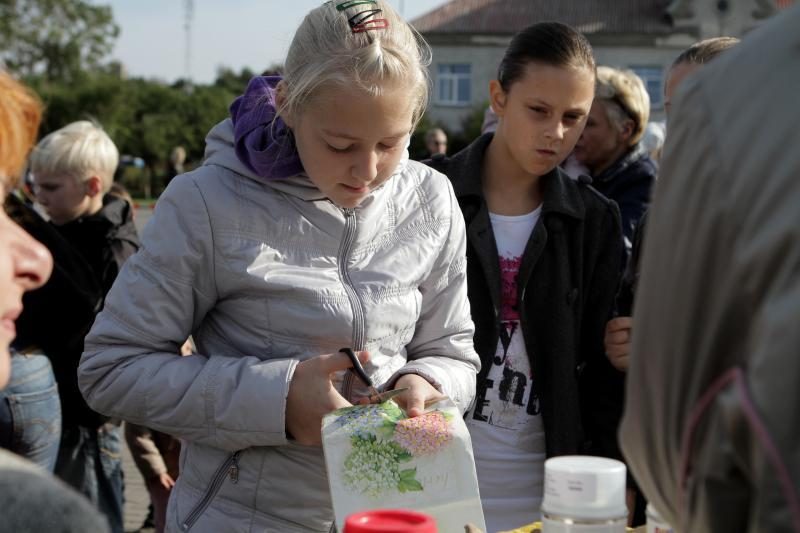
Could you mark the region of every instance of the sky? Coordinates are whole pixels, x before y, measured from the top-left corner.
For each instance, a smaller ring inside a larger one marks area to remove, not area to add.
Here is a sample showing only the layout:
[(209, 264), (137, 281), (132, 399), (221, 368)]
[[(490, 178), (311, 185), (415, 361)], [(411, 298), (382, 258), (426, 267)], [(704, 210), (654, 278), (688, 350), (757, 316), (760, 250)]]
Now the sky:
[[(307, 12), (321, 4), (322, 0), (195, 0), (191, 36), (191, 79), (198, 84), (214, 81), (218, 67), (225, 66), (237, 72), (246, 66), (257, 72), (283, 60), (295, 30)], [(186, 75), (186, 45), (184, 0), (96, 0), (92, 3), (111, 5), (115, 19), (121, 30), (111, 57), (123, 63), (129, 76), (153, 78), (171, 82)], [(419, 16), (446, 2), (446, 0), (389, 0), (408, 20)]]

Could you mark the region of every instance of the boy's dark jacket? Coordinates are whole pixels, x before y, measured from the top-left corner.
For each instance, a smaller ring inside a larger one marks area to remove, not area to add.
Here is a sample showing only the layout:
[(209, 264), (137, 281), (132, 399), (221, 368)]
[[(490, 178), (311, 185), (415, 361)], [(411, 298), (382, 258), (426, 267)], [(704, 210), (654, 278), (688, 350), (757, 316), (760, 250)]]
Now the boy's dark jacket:
[(103, 300), (124, 261), (138, 249), (139, 243), (129, 204), (122, 200), (107, 196), (102, 210), (96, 214), (78, 219), (63, 226), (55, 226), (45, 221), (34, 211), (13, 197), (9, 197), (7, 208), (11, 217), (49, 249), (54, 259), (53, 274), (44, 286), (23, 296), (24, 311), (17, 321), (17, 336), (13, 345), (21, 351), (39, 350), (50, 358), (58, 385), (64, 424), (97, 427), (106, 420), (87, 406), (77, 386), (77, 366), (83, 350), (83, 341), (102, 306)]
[[(542, 214), (527, 243), (519, 272), (518, 285), (522, 329), (541, 403), (545, 428), (547, 456), (587, 453), (619, 457), (616, 432), (622, 409), (622, 374), (612, 367), (605, 356), (603, 342), (605, 324), (611, 315), (620, 274), (623, 242), (618, 207), (586, 184), (573, 181), (558, 168), (541, 178), (543, 189)], [(501, 281), (497, 249), (481, 184), (484, 154), (493, 136), (486, 133), (452, 158), (441, 157), (426, 162), (450, 178), (466, 222), (467, 229), (468, 291), (475, 328), (474, 345), (482, 360), (482, 370), (478, 377), (478, 391), (490, 367), (499, 341)]]
[(132, 214), (132, 208), (128, 202), (110, 195), (106, 195), (102, 209), (96, 214), (79, 218), (66, 224), (56, 227), (62, 236), (78, 251), (91, 268), (100, 284), (104, 295), (108, 293), (124, 262), (139, 249), (140, 245)]

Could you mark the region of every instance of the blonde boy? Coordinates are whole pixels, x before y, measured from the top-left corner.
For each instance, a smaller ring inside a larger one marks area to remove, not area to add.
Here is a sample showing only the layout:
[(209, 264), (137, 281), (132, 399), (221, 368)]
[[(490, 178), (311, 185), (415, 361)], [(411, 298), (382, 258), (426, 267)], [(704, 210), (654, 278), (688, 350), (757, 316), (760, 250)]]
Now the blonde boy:
[[(131, 205), (124, 200), (109, 194), (119, 159), (118, 149), (100, 126), (88, 121), (78, 121), (47, 135), (32, 152), (30, 164), (36, 198), (46, 211), (61, 238), (82, 258), (104, 295), (109, 291), (125, 260), (136, 252), (139, 246)], [(64, 347), (64, 353), (52, 358), (62, 406), (62, 434), (54, 473), (84, 494), (107, 517), (112, 533), (123, 533), (123, 481), (119, 451), (122, 444), (122, 436), (119, 424), (90, 409), (78, 390), (76, 373), (83, 346), (81, 341), (78, 346)], [(88, 323), (78, 334), (80, 339), (88, 330)]]
[(119, 160), (119, 153), (113, 142), (100, 126), (90, 121), (77, 121), (46, 136), (35, 148), (31, 157), (31, 169), (36, 197), (54, 224), (62, 225), (81, 217), (98, 213), (103, 208), (103, 196), (110, 190)]

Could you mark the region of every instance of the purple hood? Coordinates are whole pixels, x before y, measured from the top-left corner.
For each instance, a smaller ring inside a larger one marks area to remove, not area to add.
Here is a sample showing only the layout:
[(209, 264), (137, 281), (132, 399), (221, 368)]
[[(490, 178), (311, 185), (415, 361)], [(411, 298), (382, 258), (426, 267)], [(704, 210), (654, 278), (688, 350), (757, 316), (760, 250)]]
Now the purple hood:
[(282, 77), (255, 77), (250, 81), (244, 94), (236, 99), (229, 107), (234, 129), (234, 145), (236, 154), (241, 163), (258, 176), (267, 179), (286, 179), (304, 171), (290, 131), (282, 119), (276, 115), (275, 100), (275, 88)]

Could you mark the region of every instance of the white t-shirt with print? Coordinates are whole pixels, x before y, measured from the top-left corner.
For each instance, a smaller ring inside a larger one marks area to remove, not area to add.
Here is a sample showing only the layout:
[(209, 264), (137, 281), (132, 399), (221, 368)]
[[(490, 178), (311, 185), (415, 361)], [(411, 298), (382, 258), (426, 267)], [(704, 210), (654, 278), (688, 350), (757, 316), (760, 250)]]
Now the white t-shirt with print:
[(475, 406), (467, 416), (466, 422), (471, 435), (482, 503), (488, 531), (509, 530), (539, 520), (543, 489), (545, 450), (545, 436), (536, 382), (532, 372), (521, 329), (518, 303), (517, 278), (524, 249), (542, 211), (540, 207), (528, 214), (520, 216), (505, 216), (489, 213), (498, 250), (502, 283), (501, 336), (492, 365), (483, 386), (478, 387)]

